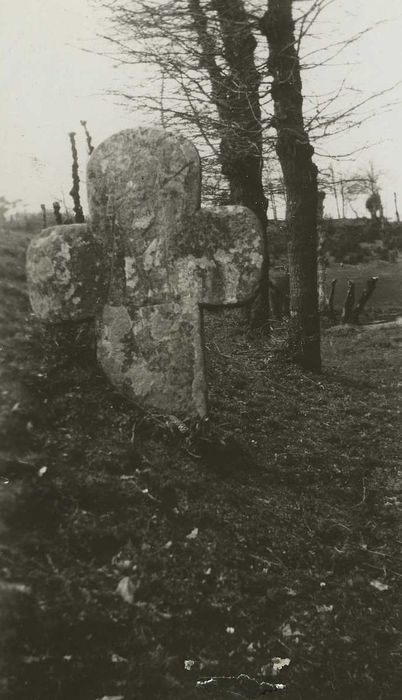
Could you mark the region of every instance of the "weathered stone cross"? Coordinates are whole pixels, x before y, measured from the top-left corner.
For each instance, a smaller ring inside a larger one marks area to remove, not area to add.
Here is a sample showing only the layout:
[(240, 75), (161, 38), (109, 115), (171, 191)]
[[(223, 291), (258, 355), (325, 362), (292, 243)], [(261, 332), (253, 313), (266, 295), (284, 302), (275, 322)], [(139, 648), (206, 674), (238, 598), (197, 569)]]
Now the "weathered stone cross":
[(202, 314), (202, 305), (230, 305), (247, 300), (257, 290), (262, 262), (262, 236), (258, 219), (249, 209), (239, 206), (225, 206), (200, 209), (200, 164), (197, 150), (187, 139), (152, 127), (123, 131), (106, 140), (94, 151), (88, 163), (87, 182), (91, 223), (59, 226), (46, 229), (32, 241), (28, 251), (27, 264), (30, 297), (34, 312), (47, 324), (96, 317), (98, 358), (106, 374), (117, 388), (139, 404), (168, 413), (190, 416), (204, 416), (207, 411), (207, 394), (204, 361)]

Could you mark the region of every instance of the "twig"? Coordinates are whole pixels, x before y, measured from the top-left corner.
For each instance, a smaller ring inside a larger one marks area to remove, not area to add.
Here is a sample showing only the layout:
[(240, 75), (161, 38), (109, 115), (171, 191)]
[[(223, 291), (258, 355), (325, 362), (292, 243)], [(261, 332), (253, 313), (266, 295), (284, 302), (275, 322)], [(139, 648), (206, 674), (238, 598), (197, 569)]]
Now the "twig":
[(365, 502), (366, 498), (366, 489), (365, 480), (363, 477), (362, 481), (363, 491), (363, 496), (361, 501), (354, 506), (351, 507), (355, 508), (360, 506)]

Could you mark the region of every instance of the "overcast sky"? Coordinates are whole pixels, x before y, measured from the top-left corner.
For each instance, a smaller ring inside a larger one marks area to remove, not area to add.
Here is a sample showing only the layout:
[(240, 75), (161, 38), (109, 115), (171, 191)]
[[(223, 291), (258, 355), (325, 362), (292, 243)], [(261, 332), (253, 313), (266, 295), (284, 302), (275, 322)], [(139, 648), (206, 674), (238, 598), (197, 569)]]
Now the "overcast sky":
[[(70, 130), (79, 132), (82, 166), (86, 158), (84, 141), (80, 132), (80, 119), (87, 119), (95, 144), (116, 131), (141, 123), (141, 117), (106, 93), (140, 77), (134, 70), (131, 76), (125, 75), (106, 58), (84, 51), (85, 48), (102, 51), (106, 46), (96, 38), (96, 33), (103, 30), (103, 13), (88, 0), (0, 0), (1, 66), (0, 90), (1, 114), (0, 145), (0, 194), (12, 200), (20, 199), (31, 209), (37, 210), (42, 202), (49, 204), (65, 195), (67, 200), (70, 186), (70, 147), (67, 134)], [(337, 59), (334, 66), (305, 74), (305, 87), (309, 94), (322, 93), (339, 85), (344, 79), (357, 90), (363, 95), (378, 91), (402, 80), (402, 0), (337, 0), (321, 20), (320, 34), (328, 45), (377, 22), (382, 22)], [(336, 154), (349, 152), (366, 144), (375, 144), (368, 150), (357, 154), (336, 167), (347, 173), (366, 166), (371, 159), (383, 173), (382, 193), (387, 215), (392, 218), (394, 214), (393, 192), (397, 190), (402, 208), (402, 86), (398, 86), (394, 92), (375, 104), (375, 117), (355, 131), (333, 141), (320, 144), (318, 150)], [(391, 100), (398, 103), (385, 111), (380, 106)], [(329, 212), (333, 206), (329, 200), (327, 207)]]

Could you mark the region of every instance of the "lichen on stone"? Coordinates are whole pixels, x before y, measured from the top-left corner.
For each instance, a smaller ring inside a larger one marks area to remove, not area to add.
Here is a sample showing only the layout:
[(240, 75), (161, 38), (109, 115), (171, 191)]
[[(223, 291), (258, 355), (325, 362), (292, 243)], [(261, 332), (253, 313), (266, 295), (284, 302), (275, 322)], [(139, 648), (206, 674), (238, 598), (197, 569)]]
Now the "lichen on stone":
[(252, 211), (240, 206), (200, 208), (200, 158), (193, 144), (183, 137), (155, 128), (127, 129), (107, 139), (92, 153), (88, 165), (87, 178), (91, 225), (60, 226), (47, 229), (32, 242), (28, 255), (28, 272), (31, 303), (36, 313), (45, 321), (76, 320), (96, 316), (98, 357), (103, 369), (114, 385), (132, 399), (144, 405), (180, 415), (205, 415), (207, 410), (207, 386), (205, 374), (202, 323), (202, 305), (224, 305), (243, 302), (253, 295), (259, 284), (262, 260), (262, 238), (260, 224)]

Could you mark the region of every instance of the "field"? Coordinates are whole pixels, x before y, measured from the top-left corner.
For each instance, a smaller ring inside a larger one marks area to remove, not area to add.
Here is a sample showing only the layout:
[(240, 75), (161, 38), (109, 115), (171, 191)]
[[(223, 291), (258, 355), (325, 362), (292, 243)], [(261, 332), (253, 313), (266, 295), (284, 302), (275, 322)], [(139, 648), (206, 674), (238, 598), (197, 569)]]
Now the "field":
[(335, 298), (335, 306), (340, 309), (345, 299), (348, 279), (356, 283), (356, 297), (359, 297), (369, 277), (378, 276), (377, 288), (361, 321), (378, 319), (388, 320), (401, 312), (402, 306), (402, 261), (400, 257), (397, 263), (390, 263), (379, 260), (374, 262), (354, 265), (345, 265), (333, 264), (327, 271), (327, 279), (328, 283), (334, 278), (338, 279)]
[[(51, 333), (40, 327), (30, 312), (25, 287), (24, 258), (27, 236), (15, 233), (1, 236), (2, 312), (0, 452), (2, 674), (1, 697), (5, 700), (174, 700), (194, 700), (205, 695), (213, 700), (235, 697), (229, 694), (194, 690), (197, 679), (246, 673), (259, 681), (286, 683), (288, 700), (396, 700), (400, 697), (402, 644), (397, 615), (401, 598), (401, 444), (402, 328), (328, 330), (323, 333), (324, 373), (315, 377), (285, 363), (281, 350), (281, 329), (270, 339), (248, 331), (239, 312), (207, 315), (206, 339), (211, 408), (209, 422), (196, 424), (142, 411), (115, 394), (95, 364), (90, 328)], [(380, 281), (367, 313), (367, 319), (402, 314), (401, 266), (381, 263), (379, 268), (353, 268), (353, 278), (379, 274)], [(352, 276), (347, 267), (336, 269), (337, 278)]]

